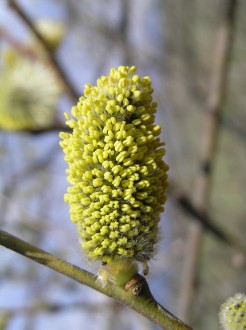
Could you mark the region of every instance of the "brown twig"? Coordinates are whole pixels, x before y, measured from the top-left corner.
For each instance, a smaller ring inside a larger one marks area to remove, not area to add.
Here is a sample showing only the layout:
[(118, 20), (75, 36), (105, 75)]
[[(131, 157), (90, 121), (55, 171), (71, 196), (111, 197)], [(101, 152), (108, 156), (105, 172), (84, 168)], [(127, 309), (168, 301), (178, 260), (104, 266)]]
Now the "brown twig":
[(0, 305), (0, 309), (1, 313), (8, 314), (14, 316), (22, 314), (22, 315), (29, 314), (34, 315), (32, 314), (43, 312), (53, 313), (57, 313), (61, 312), (65, 310), (66, 311), (69, 309), (76, 309), (85, 310), (88, 312), (101, 312), (103, 308), (111, 308), (113, 304), (115, 304), (116, 303), (111, 301), (100, 303), (101, 302), (96, 303), (92, 303), (84, 301), (79, 302), (63, 303), (56, 303), (44, 301), (41, 301), (28, 306), (16, 307), (11, 308), (9, 307), (1, 307)]
[(54, 69), (58, 76), (61, 80), (65, 88), (74, 100), (77, 100), (79, 97), (74, 87), (64, 70), (58, 62), (54, 53), (47, 43), (46, 41), (36, 28), (31, 19), (23, 10), (18, 3), (14, 0), (9, 0), (8, 2), (10, 7), (11, 7), (26, 24), (30, 29), (42, 46), (46, 53), (49, 61)]
[[(215, 51), (214, 66), (212, 72), (209, 97), (208, 96), (207, 111), (204, 120), (204, 133), (201, 145), (201, 157), (200, 170), (197, 177), (194, 192), (194, 204), (196, 208), (200, 213), (204, 213), (207, 207), (210, 190), (210, 183), (212, 166), (216, 152), (220, 123), (221, 114), (225, 99), (225, 94), (228, 81), (228, 74), (232, 49), (235, 26), (235, 20), (237, 5), (237, 0), (229, 0), (226, 15), (224, 21), (219, 28), (216, 42), (217, 42)], [(193, 297), (197, 273), (197, 265), (200, 254), (200, 249), (204, 226), (201, 222), (196, 222), (192, 224), (187, 243), (187, 248), (186, 257), (184, 262), (183, 275), (183, 283), (180, 300), (180, 317), (187, 321), (189, 318), (189, 313), (190, 307)]]
[(4, 40), (15, 49), (20, 53), (25, 56), (31, 59), (35, 60), (37, 59), (37, 55), (34, 51), (34, 50), (29, 47), (26, 46), (22, 43), (18, 41), (4, 29), (5, 28), (0, 27), (0, 38), (2, 38)]
[(246, 255), (246, 246), (241, 243), (239, 239), (232, 234), (226, 231), (222, 228), (215, 224), (215, 221), (205, 212), (195, 207), (188, 195), (183, 191), (172, 181), (169, 184), (169, 189), (170, 197), (172, 197), (177, 204), (183, 211), (189, 215), (191, 219), (198, 221), (202, 225), (204, 229), (211, 233), (217, 238), (223, 242), (233, 247), (242, 253)]

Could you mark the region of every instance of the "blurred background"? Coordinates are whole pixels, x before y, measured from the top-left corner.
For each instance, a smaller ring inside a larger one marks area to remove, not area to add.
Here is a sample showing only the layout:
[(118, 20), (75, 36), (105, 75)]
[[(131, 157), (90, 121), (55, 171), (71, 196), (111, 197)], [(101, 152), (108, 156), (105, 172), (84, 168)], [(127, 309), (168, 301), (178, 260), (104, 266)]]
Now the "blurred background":
[[(110, 67), (121, 65), (136, 65), (140, 76), (150, 75), (155, 89), (155, 98), (159, 105), (156, 121), (162, 126), (162, 134), (167, 150), (166, 160), (169, 165), (170, 188), (168, 201), (161, 223), (161, 238), (155, 258), (150, 263), (150, 272), (147, 279), (154, 296), (165, 307), (197, 330), (220, 329), (217, 314), (222, 301), (235, 293), (246, 291), (246, 264), (245, 259), (246, 205), (245, 201), (246, 171), (246, 122), (245, 99), (246, 73), (246, 29), (245, 20), (246, 2), (231, 0), (133, 0), (82, 1), (70, 0), (24, 0), (14, 1), (0, 0), (0, 228), (68, 261), (96, 273), (98, 265), (87, 261), (81, 250), (75, 226), (69, 219), (69, 208), (62, 199), (67, 187), (64, 156), (59, 144), (59, 132), (65, 129), (63, 111), (68, 112), (83, 91), (85, 83), (95, 84), (98, 77), (109, 74)], [(0, 330), (74, 329), (95, 330), (151, 330), (160, 328), (119, 303), (0, 246)]]

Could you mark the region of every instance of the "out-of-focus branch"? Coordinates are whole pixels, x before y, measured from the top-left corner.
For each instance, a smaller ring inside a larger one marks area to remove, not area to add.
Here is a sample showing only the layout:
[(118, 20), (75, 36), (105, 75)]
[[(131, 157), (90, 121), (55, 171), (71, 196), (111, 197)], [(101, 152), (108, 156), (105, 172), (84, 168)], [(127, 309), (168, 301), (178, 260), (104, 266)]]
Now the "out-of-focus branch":
[(42, 128), (36, 128), (32, 130), (22, 130), (22, 132), (26, 132), (35, 135), (37, 135), (50, 132), (70, 132), (72, 131), (71, 128), (70, 128), (64, 124), (60, 122), (57, 122), (49, 126)]
[(37, 59), (37, 54), (31, 48), (26, 46), (22, 43), (18, 41), (3, 28), (0, 25), (0, 38), (2, 38), (4, 40), (15, 49), (20, 53), (25, 56), (31, 59)]
[(58, 62), (54, 53), (43, 37), (36, 28), (31, 19), (23, 10), (18, 3), (14, 0), (9, 0), (8, 2), (10, 6), (26, 24), (39, 41), (46, 53), (49, 61), (58, 76), (63, 84), (65, 88), (70, 95), (74, 100), (77, 100), (79, 96), (76, 91), (67, 75), (61, 66)]
[[(224, 104), (226, 89), (228, 81), (228, 74), (232, 49), (235, 26), (235, 19), (238, 0), (227, 0), (227, 9), (224, 20), (219, 28), (216, 43), (214, 62), (211, 79), (210, 92), (208, 97), (207, 108), (204, 120), (204, 132), (201, 145), (201, 157), (200, 170), (197, 177), (194, 192), (194, 205), (199, 212), (204, 213), (207, 207), (208, 202), (208, 198), (210, 194), (212, 165), (215, 157), (219, 131), (220, 129), (220, 122), (222, 110)], [(189, 312), (194, 293), (197, 274), (197, 265), (200, 254), (201, 243), (204, 226), (201, 222), (194, 222), (191, 227), (189, 236), (187, 240), (187, 248), (183, 271), (183, 285), (181, 290), (180, 303), (180, 317), (185, 320), (189, 320)]]
[[(62, 132), (60, 131), (67, 132), (71, 132), (72, 130), (67, 126), (59, 122), (57, 122), (49, 126), (41, 128), (29, 129), (25, 129), (17, 130), (21, 133), (26, 133), (34, 135), (37, 135), (52, 132)], [(16, 129), (15, 132), (17, 132), (17, 131)], [(1, 132), (1, 127), (0, 130)]]
[(118, 38), (120, 45), (122, 49), (123, 61), (124, 65), (131, 65), (133, 60), (133, 56), (131, 47), (130, 47), (128, 39), (129, 39), (129, 14), (131, 11), (131, 2), (128, 1), (130, 0), (126, 0), (121, 2), (121, 15), (118, 30), (119, 37)]
[(127, 305), (136, 311), (162, 327), (164, 330), (192, 330), (190, 327), (178, 319), (157, 302), (153, 297), (150, 291), (147, 283), (144, 277), (138, 274), (131, 280), (127, 284), (124, 288), (107, 283), (103, 288), (94, 275), (82, 269), (48, 253), (4, 231), (0, 230), (0, 245), (1, 245), (22, 255), (34, 261), (52, 269), (84, 285), (86, 285), (94, 289)]
[(171, 181), (169, 184), (169, 189), (170, 195), (180, 208), (186, 213), (194, 220), (199, 221), (205, 229), (214, 235), (223, 242), (235, 248), (246, 256), (246, 245), (241, 244), (237, 237), (233, 236), (233, 235), (217, 225), (216, 225), (214, 220), (205, 212), (195, 207), (188, 195), (183, 191), (175, 184)]
[(2, 313), (14, 316), (26, 314), (31, 314), (43, 312), (53, 313), (57, 313), (71, 309), (76, 309), (85, 310), (88, 312), (101, 312), (103, 308), (109, 308), (114, 304), (111, 302), (96, 303), (92, 303), (85, 301), (81, 302), (61, 303), (53, 303), (45, 301), (40, 301), (42, 302), (35, 303), (30, 306), (25, 306), (13, 308), (9, 308), (1, 307), (0, 305), (0, 309), (1, 313)]

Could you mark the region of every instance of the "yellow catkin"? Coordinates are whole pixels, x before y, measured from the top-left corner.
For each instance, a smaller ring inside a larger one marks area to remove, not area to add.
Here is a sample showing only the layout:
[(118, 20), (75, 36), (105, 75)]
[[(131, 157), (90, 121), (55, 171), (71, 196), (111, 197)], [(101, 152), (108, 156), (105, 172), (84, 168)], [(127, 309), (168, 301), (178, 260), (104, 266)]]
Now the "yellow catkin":
[(61, 92), (61, 88), (55, 76), (53, 71), (42, 63), (35, 61), (31, 61), (23, 57), (11, 50), (10, 50), (5, 53), (5, 62), (2, 69), (0, 77), (0, 129), (9, 130), (38, 129), (51, 125), (54, 119), (56, 111), (56, 105)]
[(223, 305), (222, 303), (221, 309), (219, 315), (221, 325), (224, 330), (245, 330), (246, 328), (246, 295), (241, 293), (237, 293), (234, 297), (229, 298)]
[(131, 262), (135, 260), (145, 263), (152, 257), (157, 239), (158, 224), (166, 198), (168, 165), (162, 160), (165, 153), (164, 144), (158, 136), (160, 132), (160, 126), (154, 124), (157, 104), (152, 100), (152, 89), (150, 77), (141, 78), (135, 74), (136, 67), (121, 66), (116, 69), (112, 67), (109, 76), (102, 76), (94, 87), (90, 83), (85, 86), (84, 95), (80, 99), (77, 105), (72, 108), (72, 116), (66, 114), (67, 124), (72, 129), (72, 133), (60, 133), (61, 145), (65, 154), (65, 159), (68, 163), (68, 180), (71, 185), (65, 196), (65, 201), (70, 204), (71, 220), (77, 225), (83, 248), (86, 252), (89, 259), (98, 260), (108, 264), (119, 261)]

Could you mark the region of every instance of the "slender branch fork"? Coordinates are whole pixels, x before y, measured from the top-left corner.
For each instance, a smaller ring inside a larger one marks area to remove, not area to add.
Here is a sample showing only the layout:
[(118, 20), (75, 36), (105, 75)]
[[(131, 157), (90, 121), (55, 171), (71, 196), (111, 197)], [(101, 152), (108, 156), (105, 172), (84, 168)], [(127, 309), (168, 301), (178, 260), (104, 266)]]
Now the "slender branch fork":
[(0, 230), (0, 245), (1, 245), (26, 257), (34, 261), (52, 269), (84, 285), (86, 285), (94, 289), (127, 305), (139, 313), (146, 317), (166, 330), (193, 330), (189, 326), (185, 324), (168, 311), (162, 306), (156, 302), (151, 293), (145, 278), (138, 274), (135, 278), (134, 285), (124, 288), (109, 284), (102, 286), (100, 284), (97, 280), (96, 276), (86, 271), (38, 248), (4, 231)]
[(63, 69), (59, 64), (54, 53), (50, 48), (43, 37), (36, 28), (29, 16), (22, 9), (15, 0), (9, 0), (8, 2), (10, 7), (14, 10), (30, 29), (39, 41), (42, 46), (46, 52), (47, 55), (50, 63), (59, 77), (67, 91), (70, 95), (72, 99), (77, 100), (79, 96), (74, 88), (72, 83)]

